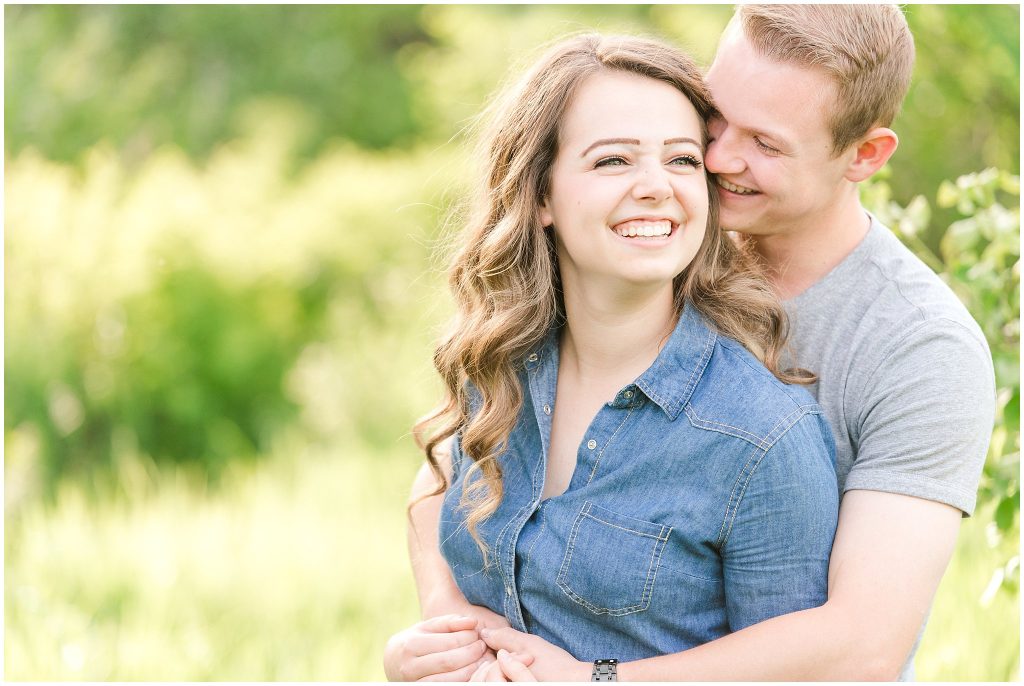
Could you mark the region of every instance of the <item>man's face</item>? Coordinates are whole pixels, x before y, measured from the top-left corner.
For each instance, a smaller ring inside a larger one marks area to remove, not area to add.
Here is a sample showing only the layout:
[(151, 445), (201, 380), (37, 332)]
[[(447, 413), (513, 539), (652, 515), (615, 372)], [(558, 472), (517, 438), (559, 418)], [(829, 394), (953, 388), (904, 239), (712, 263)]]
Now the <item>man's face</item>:
[(828, 219), (829, 211), (839, 202), (844, 181), (843, 176), (851, 157), (849, 150), (837, 157), (832, 156), (832, 137), (827, 125), (827, 112), (834, 99), (834, 86), (828, 77), (821, 72), (763, 58), (751, 46), (738, 26), (732, 24), (722, 39), (717, 54), (706, 78), (721, 116), (713, 119), (709, 125), (712, 141), (705, 159), (708, 170), (718, 175), (718, 188), (721, 201), (721, 223), (724, 229), (755, 235), (774, 235), (812, 229)]

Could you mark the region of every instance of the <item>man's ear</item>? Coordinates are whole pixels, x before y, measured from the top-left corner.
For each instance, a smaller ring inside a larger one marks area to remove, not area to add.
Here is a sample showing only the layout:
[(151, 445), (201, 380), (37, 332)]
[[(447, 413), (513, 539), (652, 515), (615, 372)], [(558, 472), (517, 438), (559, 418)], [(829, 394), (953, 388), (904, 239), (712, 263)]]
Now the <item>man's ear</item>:
[(898, 145), (898, 137), (890, 128), (879, 127), (871, 130), (857, 143), (854, 156), (844, 176), (848, 181), (857, 182), (865, 180), (881, 169), (894, 153)]

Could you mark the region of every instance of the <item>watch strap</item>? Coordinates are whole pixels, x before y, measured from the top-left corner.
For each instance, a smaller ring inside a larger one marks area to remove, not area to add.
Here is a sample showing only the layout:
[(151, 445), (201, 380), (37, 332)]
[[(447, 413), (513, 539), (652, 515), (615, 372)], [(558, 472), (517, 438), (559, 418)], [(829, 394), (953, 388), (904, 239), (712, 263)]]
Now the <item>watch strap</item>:
[(594, 661), (591, 681), (618, 681), (617, 672), (618, 659), (598, 659)]

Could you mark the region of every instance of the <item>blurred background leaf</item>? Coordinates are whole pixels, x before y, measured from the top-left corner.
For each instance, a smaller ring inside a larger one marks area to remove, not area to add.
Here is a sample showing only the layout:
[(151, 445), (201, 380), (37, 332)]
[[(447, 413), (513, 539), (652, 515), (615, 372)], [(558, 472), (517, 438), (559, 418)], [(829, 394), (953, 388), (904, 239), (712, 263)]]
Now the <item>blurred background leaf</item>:
[[(437, 399), (440, 386), (430, 365), (431, 347), (449, 311), (441, 253), (472, 169), (462, 135), (494, 88), (548, 40), (577, 29), (655, 33), (678, 43), (707, 65), (732, 8), (720, 5), (5, 6), (5, 676), (10, 679), (341, 680), (381, 679), (379, 654), (388, 635), (418, 618), (404, 547), (404, 498), (419, 461), (408, 428)], [(917, 664), (919, 679), (1015, 679), (1019, 669), (1019, 6), (908, 5), (905, 9), (917, 42), (915, 80), (899, 120), (900, 151), (862, 197), (962, 298), (987, 334), (996, 364), (999, 410), (975, 516), (965, 522), (954, 561), (940, 590)]]

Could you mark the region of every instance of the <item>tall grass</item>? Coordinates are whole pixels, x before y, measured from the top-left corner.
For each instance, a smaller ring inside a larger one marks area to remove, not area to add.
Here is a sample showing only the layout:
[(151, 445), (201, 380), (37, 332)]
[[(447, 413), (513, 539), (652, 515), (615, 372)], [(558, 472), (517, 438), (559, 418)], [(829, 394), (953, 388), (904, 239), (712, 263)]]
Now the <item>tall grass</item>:
[(261, 466), (235, 469), (212, 495), (180, 468), (150, 479), (138, 463), (124, 466), (125, 482), (136, 487), (91, 500), (74, 487), (63, 488), (53, 506), (35, 504), (11, 519), (6, 529), (6, 678), (14, 680), (362, 680), (383, 678), (378, 659), (388, 634), (418, 618), (404, 547), (403, 498), (414, 465), (396, 455), (308, 448), (295, 444)]
[[(281, 446), (270, 462), (234, 469), (213, 494), (181, 468), (160, 474), (136, 460), (122, 463), (122, 488), (100, 499), (85, 497), (77, 487), (63, 488), (52, 505), (35, 503), (7, 521), (5, 677), (10, 680), (383, 680), (380, 655), (389, 635), (419, 619), (405, 551), (403, 498), (417, 464), (410, 445), (402, 444), (387, 452), (315, 448), (296, 442)], [(1003, 681), (1017, 678), (1019, 610), (1014, 600), (999, 596), (986, 608), (980, 602), (997, 555), (985, 543), (984, 517), (966, 520), (954, 560), (940, 590), (917, 662), (919, 680)]]

